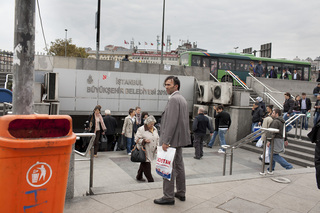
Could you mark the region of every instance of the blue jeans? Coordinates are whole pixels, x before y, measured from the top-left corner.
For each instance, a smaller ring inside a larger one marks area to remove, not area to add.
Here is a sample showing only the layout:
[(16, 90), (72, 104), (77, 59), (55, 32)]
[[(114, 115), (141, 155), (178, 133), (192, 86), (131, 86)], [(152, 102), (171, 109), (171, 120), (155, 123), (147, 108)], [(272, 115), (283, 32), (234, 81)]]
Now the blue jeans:
[(127, 147), (127, 153), (131, 153), (131, 149), (132, 151), (134, 144), (135, 146), (134, 138), (126, 138), (127, 140), (126, 149)]
[[(273, 154), (272, 169), (273, 172), (275, 167), (276, 162), (278, 162), (283, 168), (287, 169), (291, 169), (294, 167), (289, 163), (282, 157), (278, 154)], [(270, 152), (269, 156), (271, 160), (271, 144), (269, 147), (269, 154)], [(269, 168), (268, 169), (269, 171)]]
[[(294, 127), (295, 128), (296, 128), (296, 124), (299, 124), (300, 120), (300, 118), (297, 119), (297, 120), (292, 123)], [(293, 116), (297, 114), (300, 114), (302, 112), (293, 112), (292, 115)]]
[[(218, 133), (220, 141), (220, 146), (225, 145), (226, 145), (225, 136), (225, 135), (227, 131), (228, 130), (224, 130), (220, 129), (219, 128)], [(221, 147), (221, 149), (225, 151), (226, 150)]]
[(212, 147), (214, 144), (216, 138), (218, 134), (218, 131), (214, 131), (213, 135), (209, 143), (208, 142), (208, 147)]
[(258, 126), (259, 122), (254, 122), (256, 123), (252, 123), (251, 128), (251, 132), (254, 132), (254, 127), (257, 126)]
[[(292, 112), (290, 115), (291, 116), (287, 116), (288, 113), (286, 112), (285, 111), (283, 117), (285, 121), (289, 119), (293, 114)], [(291, 124), (290, 125), (286, 127), (286, 132), (289, 132), (293, 127)]]
[(319, 112), (315, 112), (314, 119), (314, 124), (315, 126), (320, 118), (320, 113)]
[[(302, 116), (302, 128), (305, 128), (305, 130), (308, 130), (308, 119), (310, 119), (306, 117), (308, 116), (304, 116), (303, 118)], [(302, 109), (301, 112), (301, 114), (305, 114), (306, 115), (308, 111), (306, 109)]]

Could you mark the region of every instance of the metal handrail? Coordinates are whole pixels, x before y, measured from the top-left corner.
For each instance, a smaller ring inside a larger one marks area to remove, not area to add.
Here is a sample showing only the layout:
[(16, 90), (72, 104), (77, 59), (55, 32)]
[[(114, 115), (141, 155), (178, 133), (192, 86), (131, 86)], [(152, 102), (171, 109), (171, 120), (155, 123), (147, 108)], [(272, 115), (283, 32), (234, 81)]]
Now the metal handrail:
[(96, 137), (95, 133), (75, 133), (77, 137), (77, 140), (81, 138), (79, 137), (91, 137), (91, 139), (86, 150), (87, 151), (83, 153), (76, 150), (74, 150), (74, 153), (79, 155), (85, 158), (90, 150), (90, 157), (85, 159), (75, 159), (75, 161), (90, 161), (90, 169), (89, 186), (89, 191), (85, 194), (89, 195), (93, 195), (93, 190), (92, 192), (93, 184), (93, 175), (94, 157), (94, 141)]
[(274, 92), (270, 89), (264, 84), (250, 73), (248, 73), (249, 75), (250, 76), (256, 81), (259, 83), (266, 89), (270, 92)]
[(219, 81), (211, 72), (210, 75), (210, 76), (215, 79), (216, 82), (220, 82)]
[(296, 114), (292, 116), (285, 122), (286, 126), (286, 127), (293, 123), (294, 122), (296, 123), (295, 132), (295, 137), (293, 138), (297, 138), (297, 131), (298, 127), (297, 122), (300, 117), (300, 135), (299, 139), (301, 140), (302, 136), (302, 118), (306, 116), (306, 114)]
[(7, 115), (8, 112), (9, 114), (9, 110), (6, 109), (10, 109), (8, 108), (13, 106), (12, 103), (4, 102), (3, 103), (3, 115)]
[[(237, 76), (231, 71), (229, 70), (224, 71), (226, 72), (236, 81), (246, 90), (250, 90), (250, 88), (241, 81), (238, 76)], [(249, 98), (254, 102), (256, 101), (249, 95)]]
[(246, 90), (251, 90), (246, 86), (248, 85), (246, 85), (240, 80), (238, 76), (236, 76), (233, 72), (229, 70), (226, 70), (224, 71), (231, 75), (231, 77), (235, 80)]
[(275, 102), (275, 104), (278, 108), (282, 110), (283, 108), (283, 107), (280, 102), (279, 102), (269, 93), (265, 92), (264, 95), (266, 95), (274, 104)]
[[(230, 155), (230, 169), (229, 174), (232, 175), (233, 157), (233, 153), (235, 148), (236, 149), (252, 141), (263, 134), (268, 132), (271, 133), (278, 133), (279, 131), (278, 129), (270, 128), (261, 128), (255, 132), (251, 133), (245, 137), (241, 139), (232, 145), (233, 146), (227, 145), (223, 145), (222, 148), (225, 149), (223, 165), (223, 176), (225, 176), (226, 166), (226, 161), (227, 155)], [(264, 163), (263, 166), (262, 171), (264, 171)], [(228, 151), (230, 148), (230, 153), (228, 153)], [(265, 145), (267, 143), (264, 143), (264, 147)]]

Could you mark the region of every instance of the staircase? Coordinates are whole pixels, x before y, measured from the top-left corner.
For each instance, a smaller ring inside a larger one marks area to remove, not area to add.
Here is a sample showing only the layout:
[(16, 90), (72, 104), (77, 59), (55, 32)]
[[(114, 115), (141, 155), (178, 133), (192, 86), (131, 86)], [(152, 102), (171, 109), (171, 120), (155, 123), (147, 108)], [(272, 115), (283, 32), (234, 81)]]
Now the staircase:
[[(285, 158), (288, 162), (294, 164), (304, 167), (314, 167), (314, 156), (315, 144), (311, 143), (309, 139), (306, 137), (302, 136), (302, 140), (296, 139), (293, 134), (288, 134), (288, 136), (289, 146), (285, 148), (286, 152), (280, 155)], [(255, 146), (255, 143), (249, 143), (251, 144), (246, 144), (241, 147), (243, 149), (257, 153), (257, 160), (264, 150)]]
[[(233, 86), (233, 91), (245, 91), (250, 93), (250, 97), (254, 99), (255, 101), (258, 96), (258, 94), (254, 91), (252, 89), (246, 90), (242, 87), (240, 86)], [(250, 99), (249, 101), (249, 105), (252, 106), (254, 102), (254, 101)]]

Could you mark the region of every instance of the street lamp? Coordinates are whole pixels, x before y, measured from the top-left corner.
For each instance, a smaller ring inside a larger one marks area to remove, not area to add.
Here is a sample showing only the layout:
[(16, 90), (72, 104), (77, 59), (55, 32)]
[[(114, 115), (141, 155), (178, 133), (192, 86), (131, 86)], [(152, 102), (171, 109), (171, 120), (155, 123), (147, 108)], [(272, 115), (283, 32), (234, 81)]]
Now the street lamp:
[(165, 13), (165, 0), (163, 0), (163, 12), (162, 27), (162, 32), (161, 47), (161, 64), (163, 64), (163, 51), (164, 37), (164, 27)]
[(67, 57), (67, 31), (69, 30), (65, 29), (65, 57)]
[(235, 51), (236, 54), (237, 50), (239, 47), (234, 47)]

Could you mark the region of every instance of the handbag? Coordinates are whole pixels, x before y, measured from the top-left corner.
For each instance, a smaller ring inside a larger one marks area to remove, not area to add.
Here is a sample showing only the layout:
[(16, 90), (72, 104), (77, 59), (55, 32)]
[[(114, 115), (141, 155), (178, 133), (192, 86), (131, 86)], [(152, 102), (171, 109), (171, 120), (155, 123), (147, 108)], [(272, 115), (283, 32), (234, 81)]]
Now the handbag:
[(146, 155), (144, 147), (141, 147), (141, 149), (138, 149), (136, 144), (135, 146), (131, 152), (131, 161), (134, 162), (146, 162)]
[(100, 141), (102, 143), (107, 143), (108, 141), (107, 137), (104, 133), (102, 136), (101, 134)]

